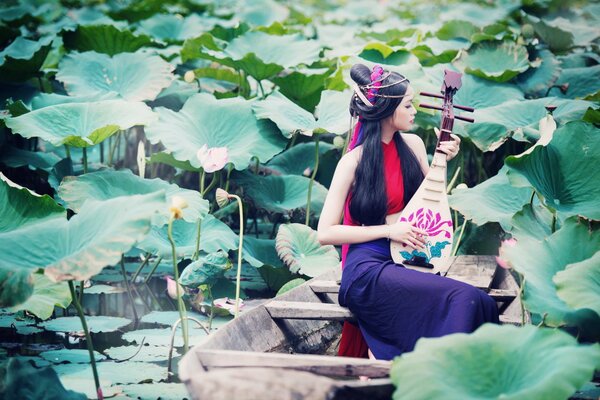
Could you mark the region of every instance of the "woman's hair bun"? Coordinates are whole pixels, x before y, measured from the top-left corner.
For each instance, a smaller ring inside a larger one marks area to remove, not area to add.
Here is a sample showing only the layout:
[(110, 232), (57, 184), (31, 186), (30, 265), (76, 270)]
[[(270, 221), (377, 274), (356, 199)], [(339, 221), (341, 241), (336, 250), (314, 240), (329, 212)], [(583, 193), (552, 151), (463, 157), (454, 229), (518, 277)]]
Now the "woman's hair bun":
[(371, 83), (371, 78), (370, 80), (371, 72), (370, 68), (363, 64), (354, 64), (351, 68), (350, 73), (351, 78), (359, 85), (366, 85)]

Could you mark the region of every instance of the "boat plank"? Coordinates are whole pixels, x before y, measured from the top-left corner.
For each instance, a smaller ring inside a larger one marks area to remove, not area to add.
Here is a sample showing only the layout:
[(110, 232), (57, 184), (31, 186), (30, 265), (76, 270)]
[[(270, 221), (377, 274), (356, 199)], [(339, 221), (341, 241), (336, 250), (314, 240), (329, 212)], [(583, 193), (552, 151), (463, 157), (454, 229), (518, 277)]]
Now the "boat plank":
[(494, 256), (463, 256), (457, 257), (451, 265), (445, 276), (471, 285), (478, 288), (488, 291), (490, 287), (497, 269), (497, 264)]
[(288, 319), (299, 319), (322, 320), (345, 320), (353, 317), (352, 313), (348, 309), (337, 304), (290, 301), (281, 301), (275, 300), (265, 304), (265, 307), (273, 319), (279, 319), (283, 318)]

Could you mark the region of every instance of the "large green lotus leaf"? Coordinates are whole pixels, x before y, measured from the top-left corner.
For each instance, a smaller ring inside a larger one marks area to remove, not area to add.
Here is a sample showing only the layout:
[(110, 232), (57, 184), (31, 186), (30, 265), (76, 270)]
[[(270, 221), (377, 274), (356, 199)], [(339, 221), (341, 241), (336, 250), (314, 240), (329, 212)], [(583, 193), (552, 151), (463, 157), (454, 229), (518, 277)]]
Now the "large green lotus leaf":
[(600, 33), (597, 28), (594, 28), (593, 22), (578, 16), (573, 17), (569, 16), (569, 18), (558, 17), (550, 21), (546, 21), (547, 24), (562, 30), (573, 35), (573, 41), (575, 46), (583, 47), (588, 46), (600, 37)]
[(160, 382), (150, 384), (146, 383), (142, 384), (137, 384), (123, 385), (122, 388), (123, 392), (130, 398), (137, 399), (178, 400), (190, 398), (186, 386), (182, 383), (164, 383)]
[(552, 280), (556, 273), (565, 269), (568, 265), (584, 261), (595, 255), (600, 247), (600, 231), (589, 231), (587, 224), (579, 222), (574, 218), (567, 219), (561, 228), (550, 236), (542, 240), (528, 237), (519, 237), (515, 246), (508, 246), (504, 243), (500, 250), (500, 257), (520, 273), (524, 275), (525, 282), (523, 300), (529, 311), (546, 316), (544, 320), (548, 326), (559, 326), (564, 325), (577, 326), (584, 331), (591, 329), (593, 335), (600, 336), (600, 317), (591, 310), (582, 309), (574, 310), (558, 297), (555, 285)]
[(320, 98), (320, 93), (325, 87), (325, 82), (327, 78), (333, 71), (328, 68), (311, 69), (307, 68), (300, 68), (287, 73), (282, 73), (272, 79), (275, 84), (279, 86), (279, 90), (283, 95), (308, 111), (313, 111)]
[(536, 56), (541, 60), (541, 64), (536, 68), (531, 68), (518, 76), (517, 81), (522, 90), (528, 95), (534, 97), (540, 97), (545, 96), (551, 86), (553, 86), (561, 74), (560, 63), (550, 50), (543, 49), (538, 52)]
[(430, 37), (411, 49), (412, 53), (417, 56), (420, 62), (424, 66), (430, 66), (438, 64), (451, 62), (456, 56), (459, 50), (466, 49), (469, 45), (469, 41), (457, 40), (445, 40), (443, 41), (435, 37)]
[(513, 78), (519, 74), (527, 70), (530, 66), (527, 49), (513, 42), (491, 42), (487, 41), (475, 44), (467, 51), (462, 53), (457, 60), (458, 64), (464, 67), (466, 72), (484, 78), (499, 82), (505, 82)]
[(66, 216), (66, 210), (60, 206), (50, 197), (46, 195), (42, 196), (35, 195), (27, 189), (20, 189), (12, 186), (1, 178), (0, 180), (0, 233), (12, 231), (33, 224), (41, 222), (47, 219), (64, 219)]
[(600, 251), (593, 256), (583, 261), (569, 265), (565, 270), (559, 272), (554, 276), (553, 280), (556, 285), (558, 297), (573, 309), (580, 309), (585, 308), (590, 309), (600, 316)]
[[(315, 165), (315, 145), (314, 141), (309, 143), (300, 143), (277, 155), (267, 163), (267, 168), (271, 169), (285, 175), (305, 175), (305, 170), (308, 168), (313, 169)], [(334, 149), (334, 146), (326, 142), (319, 142), (319, 154), (321, 158), (326, 152)]]
[(524, 236), (539, 240), (552, 234), (552, 213), (544, 206), (540, 204), (536, 197), (533, 204), (527, 203), (520, 212), (515, 213), (510, 222), (508, 231), (510, 231), (512, 235), (518, 239)]
[(236, 15), (239, 19), (248, 23), (254, 26), (269, 26), (277, 22), (284, 22), (290, 15), (290, 9), (285, 5), (273, 0), (255, 0), (251, 1), (246, 1), (238, 3), (239, 8), (236, 13)]
[[(170, 204), (173, 197), (178, 196), (184, 199), (188, 205), (183, 211), (183, 219), (189, 222), (196, 222), (198, 218), (203, 218), (208, 212), (209, 202), (203, 199), (197, 191), (181, 188), (175, 184), (171, 184), (159, 178), (151, 179), (144, 179), (134, 174), (129, 170), (104, 170), (73, 177), (67, 177), (62, 181), (58, 191), (60, 196), (67, 204), (69, 208), (77, 213), (86, 200), (106, 200), (118, 197), (152, 193), (161, 190), (165, 190), (167, 204)], [(165, 206), (161, 213), (162, 217), (157, 219), (155, 223), (160, 226), (167, 222), (170, 215), (169, 207)]]
[(69, 103), (84, 103), (118, 99), (120, 98), (119, 94), (115, 92), (109, 92), (101, 95), (94, 94), (83, 96), (74, 96), (52, 93), (40, 93), (31, 100), (31, 106), (33, 110), (35, 110), (54, 105)]
[(229, 21), (212, 17), (200, 16), (197, 14), (191, 14), (185, 18), (180, 15), (170, 14), (156, 14), (150, 18), (140, 22), (138, 31), (146, 34), (154, 38), (167, 42), (181, 42), (187, 39), (195, 37), (211, 29), (218, 24), (231, 24)]
[(36, 273), (32, 274), (33, 280), (33, 293), (26, 301), (11, 309), (14, 312), (21, 310), (25, 310), (35, 315), (39, 318), (43, 320), (50, 318), (54, 310), (55, 306), (63, 308), (67, 308), (71, 302), (71, 296), (67, 282), (61, 282), (57, 283), (53, 282), (43, 274)]
[(219, 147), (227, 147), (228, 153), (228, 162), (232, 163), (236, 169), (241, 170), (246, 169), (252, 157), (258, 157), (262, 162), (266, 162), (285, 147), (285, 140), (279, 133), (274, 125), (266, 121), (258, 121), (252, 112), (251, 102), (240, 98), (235, 98), (218, 100), (210, 94), (200, 93), (189, 98), (181, 110), (176, 112), (160, 107), (156, 109), (159, 116), (159, 120), (145, 129), (145, 133), (152, 143), (156, 143), (160, 141), (175, 158), (182, 161), (189, 161), (193, 167), (201, 167), (201, 163), (197, 157), (197, 152), (204, 144), (210, 148)]
[[(239, 241), (238, 236), (224, 223), (209, 214), (201, 220), (201, 229), (200, 250), (210, 253), (220, 250), (228, 251), (239, 248)], [(182, 220), (177, 220), (173, 222), (173, 227), (172, 231), (178, 257), (190, 257), (195, 252), (197, 236), (197, 222), (189, 223)], [(145, 251), (162, 256), (165, 259), (172, 259), (172, 252), (171, 245), (168, 239), (166, 226), (161, 227), (153, 226), (150, 233), (137, 247)]]
[(186, 266), (180, 276), (179, 281), (182, 285), (192, 287), (197, 287), (201, 285), (207, 285), (211, 286), (215, 284), (217, 280), (222, 278), (227, 270), (231, 269), (232, 264), (228, 257), (227, 253), (219, 250), (218, 252), (212, 253), (199, 257), (199, 259)]
[(163, 89), (168, 87), (175, 78), (172, 72), (175, 68), (158, 56), (145, 53), (122, 53), (111, 56), (91, 51), (82, 53), (73, 53), (64, 57), (60, 64), (56, 79), (62, 82), (70, 95), (79, 96), (101, 95), (106, 93), (115, 92), (122, 98), (129, 101), (139, 101), (154, 100)]
[(11, 168), (17, 168), (25, 166), (29, 167), (31, 169), (40, 169), (48, 172), (62, 159), (57, 154), (49, 152), (33, 151), (24, 150), (10, 145), (4, 145), (0, 150), (0, 158), (2, 163)]
[[(235, 175), (235, 181), (244, 187), (245, 195), (258, 207), (271, 212), (282, 213), (288, 213), (293, 210), (306, 208), (308, 197), (308, 186), (310, 182), (309, 178), (302, 176), (295, 175), (277, 176), (273, 175), (265, 176), (259, 176), (248, 173), (240, 173)], [(317, 214), (321, 211), (323, 205), (327, 194), (327, 189), (319, 183), (315, 181), (313, 184), (311, 196), (311, 211)]]
[(600, 366), (600, 345), (580, 345), (575, 338), (559, 330), (540, 328), (530, 325), (520, 326), (485, 324), (472, 334), (457, 333), (440, 338), (424, 338), (419, 340), (414, 351), (404, 354), (393, 362), (390, 375), (396, 389), (393, 395), (393, 400), (466, 399), (501, 399), (510, 400), (531, 399), (564, 400), (592, 378), (594, 370)]
[(173, 167), (185, 171), (196, 172), (201, 172), (201, 169), (192, 166), (189, 161), (180, 161), (174, 158), (172, 154), (163, 152), (159, 152), (157, 153), (153, 153), (150, 157), (146, 159), (148, 164), (157, 163), (161, 163), (169, 165)]
[(563, 125), (570, 121), (578, 120), (582, 118), (586, 111), (594, 103), (580, 100), (568, 100), (551, 97), (537, 99), (521, 101), (517, 100), (505, 102), (499, 105), (477, 109), (471, 114), (476, 122), (472, 124), (455, 124), (455, 133), (470, 138), (477, 147), (483, 151), (493, 151), (499, 147), (510, 137), (517, 140), (536, 142), (540, 136), (538, 128), (540, 119), (547, 114), (544, 106), (551, 105), (558, 106), (553, 115), (558, 125)]
[(276, 239), (276, 247), (278, 255), (288, 266), (292, 273), (300, 273), (312, 277), (318, 276), (329, 269), (338, 265), (340, 261), (340, 257), (334, 246), (328, 245), (323, 246), (317, 241), (317, 232), (305, 225), (294, 223), (280, 226)]
[(0, 261), (0, 269), (9, 270), (21, 269), (30, 270), (44, 267), (46, 275), (56, 281), (72, 279), (85, 280), (100, 272), (105, 266), (114, 264), (120, 260), (122, 254), (128, 251), (140, 240), (145, 237), (150, 229), (152, 216), (166, 205), (164, 191), (149, 194), (117, 198), (100, 202), (91, 200), (81, 207), (80, 212), (69, 220), (56, 218), (29, 225), (9, 232), (0, 232), (0, 249), (3, 255)]
[[(130, 359), (137, 362), (147, 362), (168, 361), (168, 351), (165, 347), (149, 346), (144, 345), (145, 346), (127, 346), (113, 347), (105, 350), (104, 353), (116, 361)], [(180, 355), (176, 348), (174, 351), (174, 358)]]
[(542, 41), (546, 43), (551, 51), (556, 52), (563, 52), (569, 49), (573, 46), (574, 38), (573, 34), (571, 33), (569, 29), (564, 30), (561, 28), (548, 23), (544, 20), (540, 20), (534, 17), (528, 17), (531, 21), (536, 33)]
[[(39, 354), (40, 357), (55, 364), (68, 363), (81, 364), (85, 364), (90, 363), (90, 357), (88, 349), (61, 349), (59, 350), (53, 350), (45, 351)], [(106, 360), (106, 356), (94, 351), (94, 357), (96, 362)]]
[(265, 265), (275, 267), (281, 267), (282, 263), (277, 254), (275, 247), (275, 240), (271, 239), (260, 239), (249, 236), (244, 237), (242, 257), (245, 260), (255, 268), (261, 268)]
[(36, 41), (29, 40), (22, 37), (18, 37), (9, 45), (0, 52), (0, 81), (13, 83), (24, 81), (37, 74), (43, 63), (51, 47), (52, 37), (46, 37)]
[(278, 127), (286, 138), (290, 138), (293, 134), (297, 133), (312, 136), (313, 130), (317, 127), (315, 119), (312, 114), (297, 105), (278, 92), (274, 92), (264, 100), (255, 102), (252, 106), (252, 108), (257, 117), (261, 119), (269, 119), (277, 124)]
[(373, 42), (366, 45), (360, 53), (359, 57), (372, 62), (377, 63), (393, 65), (399, 65), (417, 62), (417, 57), (404, 48), (396, 47), (392, 47), (382, 43)]
[(515, 213), (519, 212), (529, 201), (533, 192), (532, 188), (511, 186), (507, 176), (507, 168), (503, 167), (495, 176), (472, 188), (466, 189), (454, 189), (448, 199), (450, 206), (464, 215), (466, 219), (472, 220), (476, 225), (482, 225), (488, 222), (499, 222), (505, 230), (509, 230), (511, 220)]
[[(544, 198), (547, 205), (558, 212), (562, 218), (577, 215), (590, 219), (600, 220), (600, 175), (590, 172), (590, 167), (600, 164), (600, 135), (597, 127), (590, 123), (579, 121), (574, 121), (558, 128), (554, 133), (552, 140), (545, 146), (536, 146), (531, 153), (520, 156), (511, 156), (506, 159), (506, 164), (510, 167), (509, 178), (512, 182), (514, 174), (522, 175)], [(517, 175), (513, 182), (519, 180)]]
[[(89, 331), (93, 333), (104, 332), (113, 332), (130, 324), (131, 320), (125, 318), (105, 316), (85, 316)], [(80, 332), (83, 330), (80, 318), (78, 317), (61, 317), (40, 323), (39, 326), (49, 331), (64, 332)]]
[(0, 269), (0, 307), (9, 307), (16, 306), (26, 301), (33, 294), (34, 286), (33, 278), (30, 270), (20, 270)]
[(469, 21), (459, 20), (449, 20), (451, 21), (446, 21), (436, 33), (437, 38), (444, 40), (456, 39), (458, 38), (466, 40), (470, 40), (471, 36), (481, 30), (476, 26)]
[(156, 116), (148, 106), (140, 102), (129, 102), (122, 100), (107, 100), (98, 102), (62, 104), (47, 107), (13, 118), (5, 119), (6, 126), (16, 133), (27, 138), (38, 137), (47, 141), (56, 146), (60, 146), (64, 144), (80, 147), (86, 147), (99, 143), (120, 130), (124, 130), (136, 125), (146, 125), (155, 120)]
[(70, 400), (86, 400), (88, 396), (70, 390), (66, 390), (61, 383), (55, 371), (49, 367), (38, 369), (32, 366), (29, 362), (23, 361), (15, 357), (10, 357), (7, 362), (0, 365), (0, 397), (4, 399), (28, 399), (51, 400), (59, 399)]
[(113, 25), (95, 25), (87, 26), (79, 25), (73, 31), (66, 30), (62, 32), (64, 47), (69, 50), (74, 50), (80, 52), (93, 51), (111, 56), (119, 53), (128, 52), (134, 52), (143, 47), (153, 44), (152, 38), (145, 35), (137, 35), (126, 29), (120, 29)]
[[(568, 90), (564, 93), (558, 88), (554, 88), (549, 92), (557, 97), (580, 98), (586, 98), (589, 96), (597, 95), (600, 91), (600, 65), (585, 67), (564, 69), (556, 82), (556, 85), (568, 85)], [(594, 100), (598, 100), (597, 96)]]

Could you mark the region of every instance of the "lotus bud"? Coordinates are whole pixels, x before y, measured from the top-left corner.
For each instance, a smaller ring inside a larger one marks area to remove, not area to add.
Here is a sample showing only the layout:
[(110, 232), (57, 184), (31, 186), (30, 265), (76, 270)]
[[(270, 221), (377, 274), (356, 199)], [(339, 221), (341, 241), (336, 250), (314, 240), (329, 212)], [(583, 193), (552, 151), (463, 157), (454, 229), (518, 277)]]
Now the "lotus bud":
[(184, 81), (188, 83), (193, 83), (196, 77), (194, 71), (192, 70), (188, 70), (184, 75)]
[(521, 33), (524, 38), (529, 39), (533, 38), (535, 33), (533, 26), (530, 24), (524, 24), (521, 29)]
[(311, 169), (312, 168), (308, 167), (303, 171), (303, 176), (306, 176), (307, 177), (311, 175)]
[(188, 204), (185, 199), (180, 196), (175, 195), (171, 199), (171, 205), (170, 210), (172, 214), (174, 219), (181, 219), (182, 217), (182, 210), (188, 207)]
[[(502, 241), (501, 248), (513, 247), (517, 244), (517, 240), (514, 238), (510, 238), (512, 239), (504, 240)], [(511, 269), (511, 267), (506, 260), (505, 260), (500, 256), (496, 256), (496, 261), (499, 266), (505, 269)]]
[(146, 159), (145, 156), (145, 149), (143, 141), (140, 141), (138, 145), (137, 160), (138, 170), (140, 178), (144, 178), (145, 176)]
[(335, 136), (333, 140), (333, 145), (337, 148), (341, 149), (343, 148), (345, 144), (345, 140), (340, 136)]
[(455, 190), (461, 190), (468, 189), (468, 188), (467, 184), (463, 183), (461, 183), (456, 186)]
[(223, 207), (228, 204), (229, 200), (229, 193), (224, 190), (220, 188), (217, 188), (216, 191), (215, 195), (216, 201), (219, 207)]

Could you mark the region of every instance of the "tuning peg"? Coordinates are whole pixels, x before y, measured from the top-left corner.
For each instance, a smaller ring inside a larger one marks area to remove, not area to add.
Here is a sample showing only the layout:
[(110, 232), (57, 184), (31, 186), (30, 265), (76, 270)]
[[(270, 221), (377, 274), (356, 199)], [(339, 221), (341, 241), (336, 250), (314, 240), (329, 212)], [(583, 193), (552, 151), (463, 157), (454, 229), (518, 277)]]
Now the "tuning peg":
[[(443, 108), (439, 106), (430, 105), (422, 103), (418, 106), (422, 108), (432, 109), (436, 110), (443, 111)], [(473, 123), (474, 119), (473, 118), (460, 116), (455, 115), (454, 118), (460, 120), (467, 122)]]
[[(469, 112), (473, 112), (475, 109), (471, 107), (454, 104), (453, 103), (453, 107), (461, 110)], [(442, 99), (444, 99), (444, 96), (437, 94), (425, 92), (420, 92), (420, 95), (437, 98)]]

